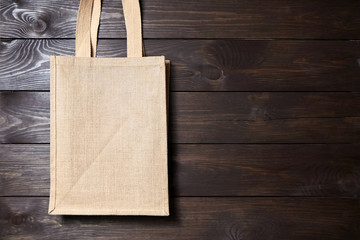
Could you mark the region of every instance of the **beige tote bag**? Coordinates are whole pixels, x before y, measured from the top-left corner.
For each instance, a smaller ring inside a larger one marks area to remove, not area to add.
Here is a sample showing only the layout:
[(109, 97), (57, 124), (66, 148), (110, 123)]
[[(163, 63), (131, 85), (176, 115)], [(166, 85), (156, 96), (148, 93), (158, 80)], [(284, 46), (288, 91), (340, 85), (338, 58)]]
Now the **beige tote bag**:
[(80, 215), (154, 215), (165, 216), (169, 215), (168, 198), (167, 154), (167, 102), (166, 70), (164, 56), (150, 57), (143, 57), (140, 8), (138, 0), (122, 0), (127, 32), (127, 58), (96, 58), (96, 47), (101, 5), (101, 0), (82, 0), (79, 8), (76, 37), (76, 56), (51, 56), (51, 177), (49, 214)]

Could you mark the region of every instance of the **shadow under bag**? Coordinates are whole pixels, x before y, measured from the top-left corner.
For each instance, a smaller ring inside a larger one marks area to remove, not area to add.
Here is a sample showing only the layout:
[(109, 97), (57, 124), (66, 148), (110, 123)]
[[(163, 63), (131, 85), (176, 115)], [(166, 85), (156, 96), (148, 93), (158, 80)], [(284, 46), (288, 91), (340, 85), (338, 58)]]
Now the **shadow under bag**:
[(127, 33), (127, 58), (96, 58), (97, 35), (101, 8), (101, 0), (82, 0), (79, 9), (76, 36), (76, 56), (51, 56), (51, 177), (49, 214), (80, 215), (154, 215), (165, 216), (169, 215), (167, 157), (167, 98), (166, 65), (164, 56), (150, 57), (143, 57), (140, 8), (138, 0), (122, 0)]

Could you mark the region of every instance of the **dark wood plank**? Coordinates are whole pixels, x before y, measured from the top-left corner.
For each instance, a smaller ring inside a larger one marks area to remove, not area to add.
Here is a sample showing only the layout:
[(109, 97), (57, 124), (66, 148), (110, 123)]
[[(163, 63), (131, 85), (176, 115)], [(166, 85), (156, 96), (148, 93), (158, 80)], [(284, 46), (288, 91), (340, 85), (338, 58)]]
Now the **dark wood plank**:
[(50, 166), (50, 151), (49, 144), (37, 144), (33, 145), (29, 144), (28, 145), (16, 144), (0, 145), (0, 196), (20, 196), (24, 195), (31, 196), (40, 196), (49, 195), (50, 173), (49, 164)]
[[(49, 94), (48, 92), (34, 93), (9, 93), (0, 93), (0, 122), (3, 133), (7, 132), (6, 136), (7, 140), (3, 139), (2, 143), (10, 142), (13, 143), (21, 139), (22, 139), (26, 142), (38, 143), (43, 142), (49, 142), (49, 133), (50, 123), (49, 119), (50, 115), (50, 106)], [(15, 97), (16, 94), (19, 97)], [(11, 96), (15, 94), (14, 97)]]
[(360, 121), (360, 117), (351, 117), (349, 118), (335, 118), (321, 119), (317, 118), (311, 119), (288, 119), (270, 120), (266, 121), (262, 120), (248, 121), (205, 121), (184, 122), (176, 121), (173, 125), (171, 132), (172, 136), (171, 141), (177, 143), (344, 143), (359, 142), (360, 138), (360, 132), (359, 127)]
[[(253, 93), (223, 92), (204, 93), (178, 92), (170, 95), (170, 142), (175, 143), (345, 143), (358, 142), (360, 138), (360, 106), (360, 93)], [(49, 92), (44, 92), (8, 92), (0, 94), (0, 143), (49, 143)]]
[(360, 150), (358, 145), (308, 145), (288, 144), (284, 145), (272, 144), (241, 145), (223, 144), (219, 145), (207, 144), (203, 145), (197, 144), (178, 144), (172, 146), (172, 158), (170, 158), (170, 178), (173, 190), (177, 196), (344, 196), (359, 197), (360, 191)]
[[(171, 91), (178, 91), (360, 91), (360, 75), (359, 60), (360, 46), (359, 41), (274, 41), (222, 40), (145, 40), (145, 47), (148, 55), (164, 55), (171, 60)], [(74, 55), (74, 40), (49, 40), (16, 40), (0, 42), (0, 90), (49, 90), (49, 55)], [(100, 40), (98, 57), (125, 57), (125, 40), (114, 39), (112, 40)]]
[[(325, 145), (308, 145), (288, 144), (284, 145), (272, 144), (241, 145), (235, 144), (174, 144), (170, 146), (169, 165), (170, 196), (315, 196), (360, 197), (360, 150), (359, 145), (335, 145), (331, 144)], [(47, 196), (49, 192), (49, 144), (9, 144), (0, 146), (0, 196)]]
[[(325, 39), (329, 38), (346, 39), (360, 39), (360, 15), (360, 5), (358, 0), (338, 0), (316, 1), (309, 0), (297, 1), (273, 0), (264, 1), (258, 0), (200, 0), (195, 2), (191, 0), (178, 1), (174, 0), (141, 0), (144, 38), (298, 38)], [(78, 4), (79, 0), (68, 1), (56, 0), (2, 0), (0, 6), (0, 35), (4, 38), (74, 38)], [(100, 29), (100, 37), (112, 38), (125, 37), (121, 1), (117, 0), (104, 0)]]
[(48, 198), (0, 198), (0, 238), (5, 239), (118, 239), (175, 239), (179, 240), (186, 239), (246, 239), (250, 240), (267, 239), (290, 239), (295, 240), (299, 239), (357, 240), (360, 236), (360, 230), (359, 226), (360, 216), (359, 200), (351, 199), (317, 198), (185, 198), (171, 199), (170, 217), (123, 217), (105, 216), (101, 217), (75, 216), (51, 216), (47, 215)]

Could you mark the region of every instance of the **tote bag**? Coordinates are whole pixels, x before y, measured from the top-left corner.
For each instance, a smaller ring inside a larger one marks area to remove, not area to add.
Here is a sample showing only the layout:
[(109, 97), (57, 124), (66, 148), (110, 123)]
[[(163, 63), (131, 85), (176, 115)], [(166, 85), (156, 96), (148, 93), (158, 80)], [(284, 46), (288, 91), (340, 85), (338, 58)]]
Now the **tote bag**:
[(80, 215), (169, 215), (168, 198), (167, 153), (167, 102), (166, 67), (164, 56), (143, 57), (140, 8), (138, 0), (122, 0), (127, 33), (127, 58), (96, 58), (96, 48), (101, 6), (101, 0), (82, 0), (79, 7), (76, 37), (76, 56), (50, 56), (51, 74), (51, 115), (50, 164), (51, 174), (49, 214)]

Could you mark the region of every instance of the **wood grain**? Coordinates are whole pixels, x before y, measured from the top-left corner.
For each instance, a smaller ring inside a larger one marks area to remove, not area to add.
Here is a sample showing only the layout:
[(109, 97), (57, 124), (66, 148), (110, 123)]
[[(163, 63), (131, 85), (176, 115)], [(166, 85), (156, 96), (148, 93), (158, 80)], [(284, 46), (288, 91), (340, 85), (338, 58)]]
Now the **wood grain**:
[[(360, 141), (360, 109), (359, 93), (251, 93), (223, 92), (203, 93), (180, 92), (170, 94), (170, 142), (175, 143), (351, 143)], [(45, 92), (40, 93), (28, 92), (0, 93), (0, 143), (49, 143), (49, 93)]]
[(170, 178), (172, 185), (172, 189), (177, 196), (340, 196), (359, 197), (360, 191), (360, 150), (358, 145), (338, 145), (330, 144), (326, 145), (292, 144), (281, 145), (277, 144), (257, 144), (253, 145), (225, 144), (218, 145), (208, 144), (178, 144), (172, 145), (170, 163)]
[[(175, 196), (314, 196), (359, 197), (360, 193), (360, 150), (359, 145), (336, 145), (332, 144), (324, 145), (319, 144), (311, 145), (288, 144), (284, 145), (272, 144), (241, 145), (235, 144), (170, 144), (169, 169), (170, 195)], [(49, 196), (49, 144), (10, 144), (0, 146), (0, 196)]]
[(360, 214), (359, 201), (354, 199), (322, 198), (191, 198), (171, 198), (171, 217), (123, 217), (51, 216), (47, 214), (48, 198), (0, 198), (0, 238), (5, 239), (21, 239), (25, 238), (38, 239), (155, 239), (242, 239), (254, 240), (263, 239), (290, 239), (294, 240), (301, 239), (356, 240), (359, 236), (359, 226)]
[[(360, 45), (359, 41), (287, 41), (211, 40), (145, 40), (146, 55), (153, 56), (164, 55), (171, 60), (171, 91), (177, 91), (360, 91), (360, 72), (359, 61)], [(0, 41), (0, 90), (49, 90), (49, 55), (74, 55), (74, 40), (60, 40), (56, 39), (36, 40), (19, 40)], [(113, 39), (111, 40), (99, 40), (98, 57), (125, 57), (126, 45), (125, 40)]]
[[(9, 136), (8, 141), (3, 141), (3, 143), (8, 142), (17, 142), (17, 139), (22, 139), (26, 142), (29, 141), (34, 143), (45, 142), (49, 142), (50, 126), (50, 97), (48, 92), (34, 93), (9, 93), (0, 93), (0, 122), (4, 132), (12, 133)], [(11, 97), (14, 94), (21, 97)]]
[(359, 142), (360, 138), (359, 125), (360, 121), (360, 117), (349, 117), (351, 118), (313, 119), (286, 119), (263, 121), (264, 120), (254, 121), (217, 121), (175, 122), (171, 132), (172, 136), (171, 140), (175, 143), (348, 143)]
[[(326, 39), (330, 38), (337, 39), (356, 39), (360, 38), (359, 14), (360, 8), (359, 0), (347, 0), (346, 4), (341, 0), (315, 1), (310, 0), (296, 1), (274, 0), (263, 1), (259, 0), (224, 0), (220, 1), (206, 0), (193, 1), (189, 0), (178, 1), (174, 0), (163, 1), (157, 0), (141, 0), (144, 38), (273, 38)], [(0, 35), (4, 38), (74, 38), (77, 12), (79, 0), (66, 1), (58, 0), (2, 0), (0, 6)], [(120, 1), (116, 0), (104, 0), (100, 28), (100, 38), (116, 38), (125, 36), (122, 9)]]
[[(48, 197), (49, 182), (49, 92), (0, 92), (0, 143), (27, 143), (23, 144), (0, 144), (0, 239), (233, 239), (307, 239), (354, 240), (360, 239), (360, 147), (360, 66), (360, 0), (298, 1), (274, 0), (221, 0), (177, 1), (141, 0), (146, 53), (150, 56), (164, 55), (171, 60), (170, 130), (169, 168), (171, 216), (166, 218), (142, 217), (119, 217), (51, 216), (47, 215)], [(79, 0), (0, 0), (0, 91), (24, 90), (28, 91), (49, 90), (49, 55), (74, 55), (74, 43), (76, 18)], [(103, 0), (100, 32), (99, 57), (125, 57), (125, 29), (120, 0)]]

